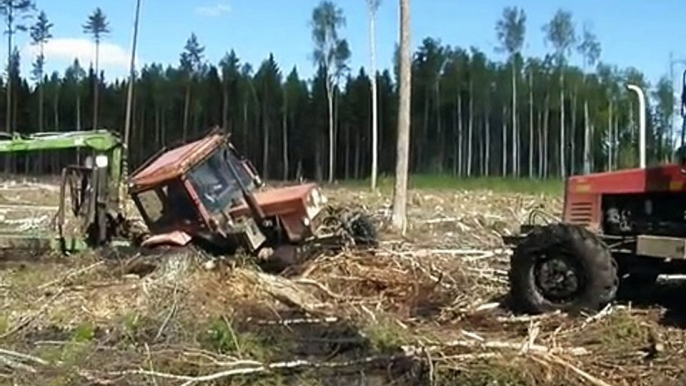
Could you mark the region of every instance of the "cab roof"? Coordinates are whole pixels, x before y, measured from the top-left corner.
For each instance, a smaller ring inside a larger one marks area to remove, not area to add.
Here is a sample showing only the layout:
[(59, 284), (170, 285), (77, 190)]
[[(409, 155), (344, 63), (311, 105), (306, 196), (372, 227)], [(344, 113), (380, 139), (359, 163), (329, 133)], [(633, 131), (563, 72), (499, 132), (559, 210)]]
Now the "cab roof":
[(142, 191), (166, 181), (180, 177), (195, 165), (210, 154), (226, 140), (227, 136), (220, 133), (211, 133), (206, 136), (197, 140), (163, 152), (153, 157), (132, 174), (128, 184), (130, 190), (135, 191)]

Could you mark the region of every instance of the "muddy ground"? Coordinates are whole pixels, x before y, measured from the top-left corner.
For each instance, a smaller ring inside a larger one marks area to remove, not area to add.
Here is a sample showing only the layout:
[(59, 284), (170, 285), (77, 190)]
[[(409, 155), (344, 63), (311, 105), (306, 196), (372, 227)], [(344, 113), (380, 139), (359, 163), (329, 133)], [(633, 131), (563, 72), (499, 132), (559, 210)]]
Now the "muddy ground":
[[(666, 281), (641, 296), (632, 293), (596, 315), (551, 315), (532, 317), (512, 314), (506, 305), (508, 254), (499, 237), (514, 231), (533, 208), (557, 215), (561, 204), (559, 196), (507, 194), (484, 191), (420, 190), (411, 192), (408, 231), (404, 237), (385, 230), (391, 197), (350, 188), (328, 188), (325, 193), (337, 204), (363, 205), (374, 217), (381, 230), (382, 243), (377, 250), (324, 253), (280, 278), (261, 273), (249, 257), (235, 256), (209, 266), (207, 256), (192, 249), (159, 252), (144, 258), (91, 252), (66, 258), (47, 254), (27, 260), (16, 254), (0, 263), (0, 384), (17, 385), (542, 385), (664, 385), (686, 384), (684, 357), (686, 316), (681, 281)], [(49, 185), (0, 183), (0, 203), (56, 205), (56, 190)], [(26, 233), (50, 224), (46, 222), (11, 222), (25, 216), (41, 218), (36, 209), (9, 210), (0, 220), (0, 226), (20, 226)]]

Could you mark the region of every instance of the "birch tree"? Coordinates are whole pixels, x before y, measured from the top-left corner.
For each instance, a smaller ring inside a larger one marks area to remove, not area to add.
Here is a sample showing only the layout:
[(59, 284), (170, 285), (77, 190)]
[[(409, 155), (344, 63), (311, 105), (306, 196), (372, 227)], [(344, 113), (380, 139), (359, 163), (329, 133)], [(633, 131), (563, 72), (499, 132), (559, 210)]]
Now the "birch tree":
[(324, 0), (313, 10), (311, 23), (313, 40), (315, 46), (313, 57), (316, 65), (323, 67), (325, 74), (325, 83), (328, 106), (329, 163), (328, 182), (332, 183), (334, 179), (335, 163), (334, 153), (335, 149), (334, 95), (338, 80), (350, 56), (347, 40), (339, 38), (338, 30), (345, 26), (346, 21), (342, 9), (338, 7), (331, 1)]
[(400, 74), (399, 83), (399, 97), (396, 170), (393, 208), (392, 215), (392, 227), (398, 231), (404, 233), (406, 228), (406, 215), (408, 180), (409, 166), (410, 126), (411, 88), (411, 31), (410, 0), (399, 0), (400, 10), (400, 51), (399, 70)]
[[(501, 45), (500, 50), (508, 53), (512, 64), (512, 109), (511, 113), (512, 131), (512, 169), (513, 175), (517, 176), (519, 172), (519, 164), (518, 149), (519, 139), (517, 119), (517, 70), (516, 57), (520, 54), (524, 41), (526, 30), (526, 15), (524, 11), (514, 7), (506, 7), (503, 12), (502, 19), (498, 21), (496, 29), (498, 38)], [(502, 172), (506, 175), (506, 170)]]
[(559, 153), (560, 173), (562, 178), (566, 177), (567, 171), (565, 159), (566, 153), (565, 122), (565, 102), (564, 98), (565, 92), (565, 86), (564, 81), (566, 56), (570, 54), (573, 47), (576, 41), (575, 27), (572, 18), (572, 14), (568, 11), (560, 9), (555, 14), (551, 21), (543, 27), (547, 40), (554, 48), (559, 74), (559, 83), (560, 91), (559, 95), (560, 107), (560, 132)]
[(377, 187), (378, 165), (378, 152), (379, 148), (378, 139), (378, 100), (376, 58), (376, 16), (381, 0), (366, 0), (369, 12), (369, 27), (371, 76), (372, 108), (372, 153), (371, 188), (374, 192)]

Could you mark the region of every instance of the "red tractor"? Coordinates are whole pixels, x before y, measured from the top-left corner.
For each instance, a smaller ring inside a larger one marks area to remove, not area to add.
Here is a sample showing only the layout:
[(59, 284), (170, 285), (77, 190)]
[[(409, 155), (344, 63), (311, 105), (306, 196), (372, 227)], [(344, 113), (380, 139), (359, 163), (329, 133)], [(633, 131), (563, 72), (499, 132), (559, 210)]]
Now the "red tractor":
[[(514, 244), (510, 270), (510, 298), (516, 310), (530, 313), (543, 313), (557, 310), (566, 311), (599, 310), (615, 299), (620, 285), (630, 289), (654, 283), (659, 274), (686, 273), (686, 181), (684, 152), (680, 150), (678, 163), (645, 168), (645, 117), (642, 113), (640, 126), (641, 168), (569, 177), (566, 182), (562, 223), (543, 225), (526, 224), (522, 226), (520, 235), (506, 238), (508, 243)], [(636, 88), (631, 88), (638, 92), (641, 111), (645, 111), (645, 100), (642, 92)]]
[(279, 187), (270, 187), (265, 185), (250, 162), (237, 152), (229, 140), (229, 136), (217, 128), (202, 138), (180, 146), (163, 150), (138, 168), (128, 180), (129, 192), (149, 231), (140, 245), (144, 247), (170, 246), (181, 247), (191, 243), (222, 255), (230, 255), (241, 249), (250, 254), (258, 256), (265, 266), (280, 270), (295, 262), (299, 258), (301, 250), (314, 245), (338, 248), (343, 245), (375, 246), (377, 241), (377, 229), (369, 217), (361, 211), (330, 207), (317, 184), (310, 183)]

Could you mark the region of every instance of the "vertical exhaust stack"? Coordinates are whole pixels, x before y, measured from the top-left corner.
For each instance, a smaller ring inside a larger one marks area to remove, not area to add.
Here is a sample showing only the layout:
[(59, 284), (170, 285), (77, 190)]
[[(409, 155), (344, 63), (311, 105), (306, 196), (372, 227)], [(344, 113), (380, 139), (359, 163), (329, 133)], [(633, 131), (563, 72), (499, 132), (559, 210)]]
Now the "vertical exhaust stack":
[(636, 85), (631, 84), (626, 87), (633, 91), (638, 95), (639, 103), (639, 152), (640, 168), (646, 168), (646, 114), (645, 110), (646, 108), (645, 95), (642, 89)]

